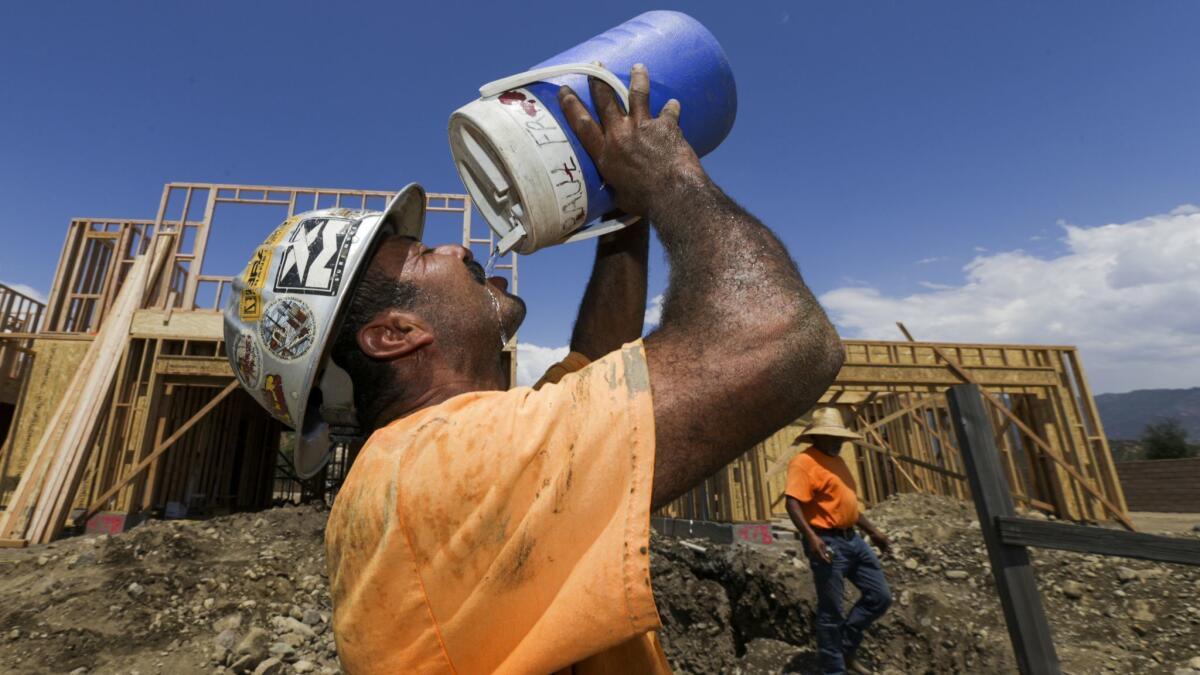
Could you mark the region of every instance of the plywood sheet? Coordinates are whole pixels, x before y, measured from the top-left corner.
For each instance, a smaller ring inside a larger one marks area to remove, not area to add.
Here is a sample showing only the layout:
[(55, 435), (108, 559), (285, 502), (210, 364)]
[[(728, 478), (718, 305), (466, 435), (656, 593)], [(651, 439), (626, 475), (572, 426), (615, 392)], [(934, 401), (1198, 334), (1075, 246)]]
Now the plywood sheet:
[(154, 309), (142, 309), (135, 312), (130, 333), (136, 337), (157, 337), (199, 340), (204, 339), (219, 340), (223, 338), (223, 320), (221, 312), (211, 311), (173, 311)]
[(70, 384), (91, 342), (78, 340), (36, 339), (33, 343), (34, 357), (24, 398), (17, 409), (8, 442), (0, 452), (0, 503), (5, 504), (18, 484), (29, 455), (37, 445), (64, 392)]

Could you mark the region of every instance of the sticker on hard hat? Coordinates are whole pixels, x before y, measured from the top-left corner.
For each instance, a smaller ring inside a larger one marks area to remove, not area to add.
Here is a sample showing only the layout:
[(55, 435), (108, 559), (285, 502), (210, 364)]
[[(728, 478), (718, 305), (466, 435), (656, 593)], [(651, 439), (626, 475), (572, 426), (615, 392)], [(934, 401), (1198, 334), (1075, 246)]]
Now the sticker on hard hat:
[(293, 298), (284, 297), (275, 300), (267, 307), (259, 324), (260, 337), (264, 346), (274, 355), (283, 360), (292, 360), (304, 355), (313, 344), (315, 337), (315, 323), (312, 311), (305, 303)]
[(267, 373), (262, 391), (265, 396), (265, 402), (270, 408), (276, 417), (288, 424), (292, 424), (292, 419), (287, 406), (282, 377), (278, 374)]
[(336, 295), (339, 287), (354, 234), (360, 220), (328, 217), (306, 218), (294, 227), (284, 250), (274, 284), (274, 292), (322, 295)]
[(234, 359), (237, 366), (238, 374), (244, 386), (251, 389), (258, 388), (261, 376), (261, 353), (255, 337), (252, 333), (241, 333), (237, 338), (234, 345)]
[(254, 253), (246, 269), (243, 277), (245, 284), (248, 288), (262, 289), (265, 284), (265, 282), (273, 255), (273, 250), (271, 246), (264, 245), (257, 248)]
[(239, 299), (239, 315), (243, 321), (250, 322), (259, 320), (262, 315), (261, 297), (259, 292), (265, 285), (273, 256), (273, 247), (269, 245), (258, 246), (254, 253), (243, 274), (243, 280), (246, 287), (242, 289)]
[(251, 322), (258, 321), (262, 316), (261, 297), (257, 290), (249, 288), (241, 290), (239, 301), (239, 316), (243, 322)]
[(274, 246), (278, 244), (290, 230), (293, 225), (301, 219), (301, 216), (293, 216), (288, 218), (273, 231), (264, 241), (264, 245), (269, 246)]

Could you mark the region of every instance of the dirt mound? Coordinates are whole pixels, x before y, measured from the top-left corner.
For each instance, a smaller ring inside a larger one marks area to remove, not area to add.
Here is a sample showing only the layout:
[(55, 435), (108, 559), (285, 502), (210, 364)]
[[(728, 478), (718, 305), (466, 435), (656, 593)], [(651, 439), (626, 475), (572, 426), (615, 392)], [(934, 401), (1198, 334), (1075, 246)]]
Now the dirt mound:
[(329, 623), (330, 607), (324, 568), (323, 536), (326, 511), (321, 507), (304, 506), (197, 521), (151, 521), (119, 536), (80, 537), (30, 549), (5, 553), (0, 562), (0, 671), (19, 673), (73, 672), (106, 673), (210, 673), (227, 664), (251, 673), (262, 662), (277, 657), (280, 673), (286, 663), (291, 672), (337, 672), (338, 666)]
[[(27, 550), (0, 550), (0, 671), (18, 673), (336, 673), (340, 670), (329, 624), (330, 610), (323, 556), (324, 507), (304, 506), (197, 521), (150, 522), (118, 537), (81, 537)], [(815, 598), (808, 566), (796, 541), (782, 541), (771, 547), (727, 546), (654, 537), (651, 578), (664, 624), (662, 637), (669, 659), (679, 673), (752, 673), (815, 672), (816, 657), (811, 628)], [(1016, 671), (978, 530), (969, 506), (938, 497), (904, 496), (881, 505), (870, 514), (893, 538), (897, 553), (883, 562), (896, 600), (888, 614), (869, 633), (863, 649), (880, 673), (1003, 673)], [(1038, 550), (1035, 565), (1061, 658), (1067, 672), (1188, 672), (1188, 661), (1200, 655), (1200, 569)]]

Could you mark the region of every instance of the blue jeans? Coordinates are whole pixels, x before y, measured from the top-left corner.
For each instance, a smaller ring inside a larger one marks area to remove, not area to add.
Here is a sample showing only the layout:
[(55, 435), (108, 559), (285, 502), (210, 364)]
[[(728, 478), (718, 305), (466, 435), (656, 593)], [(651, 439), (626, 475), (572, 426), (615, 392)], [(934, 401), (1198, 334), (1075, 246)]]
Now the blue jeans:
[[(806, 547), (816, 587), (818, 602), (816, 617), (816, 629), (819, 657), (823, 673), (831, 675), (846, 672), (845, 660), (853, 657), (861, 642), (866, 628), (886, 612), (891, 603), (891, 593), (882, 571), (880, 562), (869, 544), (857, 532), (849, 539), (829, 534), (820, 534), (832, 557), (832, 563), (825, 563)], [(841, 612), (845, 578), (860, 590), (861, 596), (844, 619)]]

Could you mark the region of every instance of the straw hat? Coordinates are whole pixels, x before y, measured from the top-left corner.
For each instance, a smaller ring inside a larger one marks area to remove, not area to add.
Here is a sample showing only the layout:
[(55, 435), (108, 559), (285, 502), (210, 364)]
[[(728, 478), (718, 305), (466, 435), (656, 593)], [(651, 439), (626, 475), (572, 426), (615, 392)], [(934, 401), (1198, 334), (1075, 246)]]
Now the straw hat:
[(862, 439), (861, 435), (846, 428), (841, 411), (835, 406), (823, 406), (813, 409), (811, 417), (811, 421), (797, 438), (798, 442), (810, 436), (829, 436), (850, 439)]

